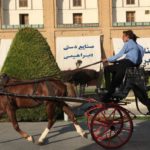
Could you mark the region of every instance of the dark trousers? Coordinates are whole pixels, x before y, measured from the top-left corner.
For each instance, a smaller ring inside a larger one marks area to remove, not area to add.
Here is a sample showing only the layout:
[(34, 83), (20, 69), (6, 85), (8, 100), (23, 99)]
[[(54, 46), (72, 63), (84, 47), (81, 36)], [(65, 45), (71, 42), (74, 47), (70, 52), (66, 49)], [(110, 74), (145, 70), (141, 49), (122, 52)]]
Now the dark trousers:
[(119, 87), (117, 86), (121, 85), (122, 82), (127, 68), (137, 66), (129, 60), (128, 59), (124, 59), (119, 61), (118, 61), (113, 65), (108, 66), (104, 68), (104, 72), (105, 80), (106, 88), (108, 91), (107, 97), (111, 97), (112, 95), (115, 91), (116, 87)]

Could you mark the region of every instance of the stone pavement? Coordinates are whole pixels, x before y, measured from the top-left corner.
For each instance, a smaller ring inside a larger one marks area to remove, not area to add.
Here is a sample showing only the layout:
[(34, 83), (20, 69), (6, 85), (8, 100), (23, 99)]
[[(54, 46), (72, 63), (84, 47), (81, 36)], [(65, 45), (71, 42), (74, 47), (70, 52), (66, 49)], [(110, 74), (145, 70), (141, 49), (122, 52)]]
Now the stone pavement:
[[(90, 134), (88, 134), (88, 139), (81, 138), (75, 131), (73, 126), (71, 122), (58, 121), (51, 130), (49, 134), (45, 145), (43, 146), (39, 146), (35, 144), (37, 143), (30, 143), (20, 137), (12, 127), (10, 123), (0, 123), (0, 150), (104, 150), (103, 148), (98, 145), (93, 141), (92, 140)], [(148, 120), (142, 121), (138, 120), (134, 120), (134, 130), (133, 135), (129, 142), (124, 146), (118, 149), (121, 150), (149, 150), (150, 146), (150, 121)], [(20, 127), (24, 130), (28, 132), (29, 134), (33, 135), (36, 141), (47, 124), (46, 122), (43, 122), (39, 123), (20, 123)], [(81, 123), (82, 127), (88, 132), (87, 128), (85, 123)]]
[(137, 110), (135, 101), (132, 101), (131, 103), (124, 106), (123, 107), (135, 114), (137, 116), (145, 116), (143, 115), (144, 113), (145, 115), (148, 111), (146, 107), (146, 105), (145, 107), (142, 103), (138, 102), (139, 108), (140, 110), (143, 114), (142, 114), (141, 113)]

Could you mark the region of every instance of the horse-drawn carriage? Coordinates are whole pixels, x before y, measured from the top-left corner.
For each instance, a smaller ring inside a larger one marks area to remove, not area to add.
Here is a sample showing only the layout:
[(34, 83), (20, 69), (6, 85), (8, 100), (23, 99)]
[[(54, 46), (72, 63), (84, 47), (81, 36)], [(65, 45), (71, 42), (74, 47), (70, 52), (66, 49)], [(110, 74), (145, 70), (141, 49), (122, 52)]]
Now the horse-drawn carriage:
[[(91, 107), (84, 113), (87, 118), (87, 124), (92, 137), (95, 142), (101, 146), (105, 148), (117, 148), (122, 146), (128, 142), (132, 135), (133, 129), (133, 125), (132, 118), (136, 116), (133, 113), (122, 107), (122, 105), (126, 105), (128, 103), (122, 101), (127, 95), (131, 88), (134, 92), (136, 100), (140, 100), (143, 104), (147, 106), (147, 107), (150, 112), (150, 101), (148, 97), (148, 92), (150, 89), (145, 83), (145, 79), (146, 79), (145, 75), (144, 68), (129, 68), (126, 73), (123, 83), (119, 89), (119, 92), (115, 93), (112, 98), (112, 102), (106, 103), (101, 102), (97, 99), (91, 98), (86, 98), (66, 97), (65, 91), (60, 93), (60, 88), (64, 88), (62, 83), (56, 80), (49, 78), (35, 80), (33, 81), (19, 82), (14, 79), (11, 81), (5, 76), (1, 76), (1, 83), (0, 97), (3, 98), (6, 104), (10, 106), (5, 110), (9, 116), (12, 122), (14, 122), (15, 129), (25, 138), (31, 138), (27, 134), (20, 130), (18, 126), (16, 128), (16, 122), (13, 111), (14, 107), (22, 107), (31, 105), (31, 100), (33, 100), (35, 106), (39, 104), (43, 101), (48, 102), (47, 109), (51, 107), (48, 113), (51, 119), (49, 122), (49, 129), (53, 125), (53, 121), (51, 117), (53, 114), (53, 110), (51, 106), (56, 104), (62, 104), (63, 109), (70, 117), (73, 122), (77, 122), (76, 121), (73, 115), (70, 111), (65, 104), (65, 102), (91, 103)], [(39, 142), (42, 142), (49, 130), (47, 128), (41, 136)], [(24, 92), (18, 92), (17, 89), (25, 91), (24, 90), (28, 88), (28, 91)], [(27, 101), (28, 99), (30, 102), (23, 105), (22, 101), (23, 102)], [(97, 97), (103, 93), (95, 93)], [(13, 99), (17, 99), (15, 105), (14, 104)], [(47, 93), (45, 95), (43, 92), (43, 88)], [(10, 89), (15, 86), (15, 90)], [(49, 88), (47, 92), (47, 86)]]

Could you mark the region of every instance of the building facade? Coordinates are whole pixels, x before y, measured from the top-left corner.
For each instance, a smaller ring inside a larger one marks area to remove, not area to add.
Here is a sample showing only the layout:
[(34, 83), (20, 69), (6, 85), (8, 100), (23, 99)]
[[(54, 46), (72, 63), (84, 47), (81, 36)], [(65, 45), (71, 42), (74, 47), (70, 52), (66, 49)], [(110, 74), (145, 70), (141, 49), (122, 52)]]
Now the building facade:
[(43, 1), (41, 0), (8, 0), (4, 0), (1, 2), (2, 8), (2, 16), (1, 14), (2, 20), (1, 18), (2, 24), (2, 28), (18, 28), (19, 25), (41, 25), (42, 27), (43, 23)]
[(150, 19), (150, 1), (148, 0), (113, 0), (112, 9), (113, 7), (113, 13), (112, 11), (113, 17), (113, 23), (128, 23), (132, 22), (133, 24), (142, 25), (141, 23), (145, 23), (145, 25), (149, 25)]
[(91, 4), (91, 0), (80, 0), (76, 1), (70, 0), (57, 0), (56, 6), (57, 10), (57, 23), (58, 25), (73, 24), (84, 24), (93, 23), (97, 24), (99, 23), (98, 14), (98, 1), (96, 0), (92, 0), (92, 2)]
[(73, 37), (78, 38), (87, 37), (91, 36), (95, 37), (97, 36), (101, 36), (101, 40), (100, 43), (102, 51), (102, 57), (108, 57), (114, 53), (114, 39), (121, 38), (122, 36), (122, 31), (125, 30), (132, 29), (139, 37), (148, 38), (150, 37), (150, 0), (1, 0), (0, 7), (1, 8), (0, 15), (0, 39), (2, 40), (13, 39), (15, 35), (19, 28), (26, 26), (31, 26), (38, 29), (43, 35), (47, 40), (55, 57), (57, 53), (57, 38)]

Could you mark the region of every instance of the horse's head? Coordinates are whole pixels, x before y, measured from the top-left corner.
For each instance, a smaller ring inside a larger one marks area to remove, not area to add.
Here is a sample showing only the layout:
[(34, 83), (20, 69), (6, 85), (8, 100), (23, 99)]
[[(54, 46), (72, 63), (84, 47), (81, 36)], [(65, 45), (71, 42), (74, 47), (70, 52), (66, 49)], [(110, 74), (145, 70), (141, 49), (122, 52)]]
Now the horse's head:
[(0, 87), (6, 85), (8, 83), (9, 79), (8, 75), (6, 74), (1, 74), (0, 77)]

